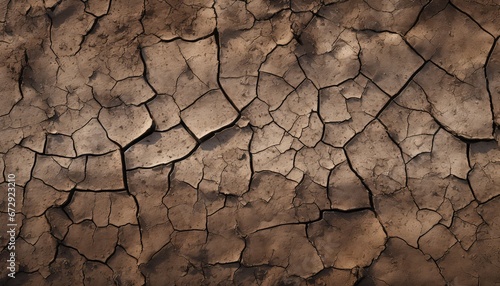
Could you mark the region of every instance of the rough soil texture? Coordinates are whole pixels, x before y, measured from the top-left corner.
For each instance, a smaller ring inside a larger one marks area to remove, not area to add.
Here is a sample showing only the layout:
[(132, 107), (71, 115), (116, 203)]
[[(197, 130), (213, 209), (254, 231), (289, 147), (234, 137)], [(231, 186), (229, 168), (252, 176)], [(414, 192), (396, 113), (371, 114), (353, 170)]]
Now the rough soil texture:
[[(493, 0), (308, 0), (208, 0), (196, 1), (160, 0), (1, 0), (0, 9), (0, 180), (0, 285), (499, 285), (500, 277), (500, 2)], [(16, 240), (17, 278), (7, 278), (7, 182), (8, 174), (16, 175)]]

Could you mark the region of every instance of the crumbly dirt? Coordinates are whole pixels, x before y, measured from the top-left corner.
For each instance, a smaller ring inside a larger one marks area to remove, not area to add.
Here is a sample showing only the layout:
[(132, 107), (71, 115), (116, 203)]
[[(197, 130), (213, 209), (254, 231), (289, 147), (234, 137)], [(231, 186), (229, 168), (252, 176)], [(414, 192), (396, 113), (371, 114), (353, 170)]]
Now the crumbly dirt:
[[(496, 285), (500, 283), (500, 2), (488, 0), (202, 0), (1, 0), (0, 5), (0, 155), (0, 285)], [(7, 260), (15, 251), (15, 278), (11, 278)], [(15, 179), (15, 208), (8, 203)], [(11, 240), (8, 224), (15, 222), (15, 235)]]

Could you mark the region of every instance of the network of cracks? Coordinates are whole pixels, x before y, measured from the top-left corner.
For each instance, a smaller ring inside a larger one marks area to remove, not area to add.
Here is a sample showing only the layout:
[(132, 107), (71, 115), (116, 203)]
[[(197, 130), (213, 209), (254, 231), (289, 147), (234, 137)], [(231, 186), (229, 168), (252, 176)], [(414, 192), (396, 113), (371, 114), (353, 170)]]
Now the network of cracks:
[[(166, 0), (17, 0), (0, 2), (0, 83), (0, 156), (1, 188), (7, 190), (10, 177), (15, 176), (17, 230), (15, 237), (16, 279), (8, 277), (9, 269), (0, 266), (0, 285), (268, 285), (497, 285), (500, 279), (500, 3), (486, 0), (343, 0), (212, 0), (192, 1)], [(0, 231), (6, 234), (9, 216), (7, 191), (1, 191)], [(10, 258), (9, 236), (0, 236), (0, 262)]]

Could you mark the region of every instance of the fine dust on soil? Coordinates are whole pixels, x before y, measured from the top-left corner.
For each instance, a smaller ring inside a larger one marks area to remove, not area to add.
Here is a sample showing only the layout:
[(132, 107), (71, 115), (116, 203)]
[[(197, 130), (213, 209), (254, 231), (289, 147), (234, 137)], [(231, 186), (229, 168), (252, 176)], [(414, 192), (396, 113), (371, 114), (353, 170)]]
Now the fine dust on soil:
[[(1, 0), (0, 5), (0, 173), (0, 246), (0, 285), (495, 285), (500, 283), (500, 2), (484, 0), (199, 0)], [(11, 253), (15, 253), (15, 272), (8, 269)], [(15, 193), (15, 208), (9, 202), (10, 193)]]

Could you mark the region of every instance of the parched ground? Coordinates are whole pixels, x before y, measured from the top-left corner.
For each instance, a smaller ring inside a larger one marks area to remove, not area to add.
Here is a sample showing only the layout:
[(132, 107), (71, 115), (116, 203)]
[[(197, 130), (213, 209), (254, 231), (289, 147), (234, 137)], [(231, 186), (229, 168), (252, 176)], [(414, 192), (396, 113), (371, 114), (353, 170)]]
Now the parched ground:
[[(500, 4), (499, 0), (246, 0), (44, 0), (1, 0), (0, 5), (0, 194), (0, 285), (458, 285), (500, 285)], [(8, 278), (10, 253), (15, 252), (16, 278)], [(15, 207), (11, 198), (15, 181)]]

